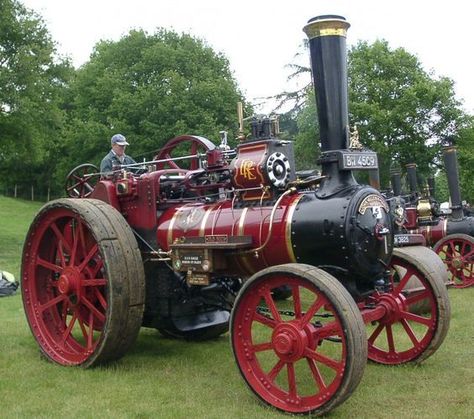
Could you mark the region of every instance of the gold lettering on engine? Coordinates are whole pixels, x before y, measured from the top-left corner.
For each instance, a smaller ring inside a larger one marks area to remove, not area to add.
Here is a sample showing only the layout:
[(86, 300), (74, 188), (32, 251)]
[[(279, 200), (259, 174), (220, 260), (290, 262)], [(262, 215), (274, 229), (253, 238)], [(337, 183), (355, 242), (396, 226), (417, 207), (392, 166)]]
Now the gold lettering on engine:
[(256, 168), (254, 161), (246, 159), (242, 161), (240, 168), (239, 174), (248, 180), (255, 180), (256, 178), (255, 172)]
[(389, 208), (387, 203), (386, 202), (381, 196), (373, 194), (369, 194), (371, 195), (366, 196), (359, 206), (358, 212), (363, 215), (364, 215), (367, 209), (370, 208), (383, 208), (387, 214), (389, 212)]

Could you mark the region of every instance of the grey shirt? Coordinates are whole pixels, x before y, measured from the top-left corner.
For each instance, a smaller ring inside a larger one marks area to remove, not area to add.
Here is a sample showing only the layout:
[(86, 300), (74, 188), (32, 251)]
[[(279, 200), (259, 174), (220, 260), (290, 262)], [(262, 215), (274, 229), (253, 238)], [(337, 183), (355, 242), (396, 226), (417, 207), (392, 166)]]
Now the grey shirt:
[(123, 161), (120, 161), (119, 157), (115, 154), (112, 149), (103, 159), (100, 166), (100, 172), (104, 174), (107, 172), (112, 172), (112, 167), (129, 164), (135, 164), (136, 162), (134, 159), (127, 155), (123, 155)]

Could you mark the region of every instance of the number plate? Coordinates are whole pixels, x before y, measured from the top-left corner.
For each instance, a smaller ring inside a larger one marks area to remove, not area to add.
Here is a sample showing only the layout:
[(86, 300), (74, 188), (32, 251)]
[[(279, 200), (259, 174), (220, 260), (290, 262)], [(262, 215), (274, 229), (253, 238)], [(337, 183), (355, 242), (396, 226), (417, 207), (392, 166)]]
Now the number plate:
[(378, 169), (378, 163), (377, 154), (374, 152), (342, 152), (340, 156), (339, 166), (341, 170), (350, 170), (373, 169)]

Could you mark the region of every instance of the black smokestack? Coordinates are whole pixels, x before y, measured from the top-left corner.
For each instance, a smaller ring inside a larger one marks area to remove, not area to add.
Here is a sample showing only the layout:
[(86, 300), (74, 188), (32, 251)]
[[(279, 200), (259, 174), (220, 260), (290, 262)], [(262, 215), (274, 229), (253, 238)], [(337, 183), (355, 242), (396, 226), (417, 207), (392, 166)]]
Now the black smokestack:
[[(321, 146), (322, 153), (334, 150), (348, 149), (349, 132), (348, 109), (347, 64), (346, 37), (347, 30), (350, 26), (344, 17), (333, 15), (325, 15), (310, 19), (308, 23), (303, 29), (309, 38), (312, 74), (318, 112)], [(330, 195), (341, 189), (356, 183), (350, 170), (339, 171), (337, 162), (321, 160), (322, 174), (327, 177), (323, 182), (318, 193), (321, 197)]]
[(309, 38), (312, 71), (317, 103), (322, 152), (330, 150), (346, 149), (348, 145), (348, 107), (347, 78), (346, 33), (350, 25), (343, 17), (332, 15), (313, 17), (303, 29)]
[(401, 196), (402, 193), (401, 188), (401, 174), (400, 170), (396, 169), (390, 172), (391, 180), (391, 184), (394, 197), (395, 196)]
[(433, 176), (429, 176), (427, 180), (428, 188), (428, 192), (430, 197), (434, 198), (435, 196), (435, 180)]
[(443, 148), (443, 153), (445, 168), (447, 175), (448, 185), (451, 202), (452, 214), (451, 213), (452, 218), (459, 219), (463, 218), (463, 213), (462, 206), (460, 189), (459, 184), (459, 175), (457, 157), (457, 152), (456, 147), (452, 146), (448, 146)]
[(407, 173), (407, 178), (409, 186), (410, 193), (415, 194), (416, 194), (418, 190), (417, 183), (417, 178), (416, 167), (417, 167), (415, 163), (410, 163), (406, 165)]

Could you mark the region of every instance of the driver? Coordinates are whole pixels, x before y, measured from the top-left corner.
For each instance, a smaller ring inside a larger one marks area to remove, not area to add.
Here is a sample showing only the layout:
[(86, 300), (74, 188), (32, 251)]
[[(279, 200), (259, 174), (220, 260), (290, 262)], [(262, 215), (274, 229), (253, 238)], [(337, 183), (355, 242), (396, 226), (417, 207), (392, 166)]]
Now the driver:
[(136, 161), (131, 157), (125, 154), (125, 149), (127, 145), (129, 145), (124, 135), (120, 134), (116, 134), (111, 137), (111, 150), (103, 159), (100, 166), (100, 171), (103, 176), (111, 175), (113, 170), (117, 166), (131, 164), (136, 164)]

